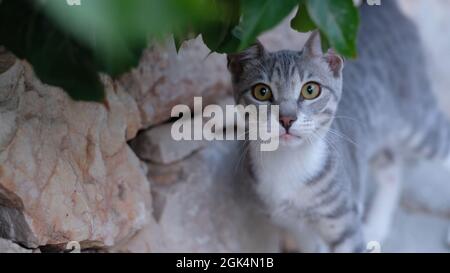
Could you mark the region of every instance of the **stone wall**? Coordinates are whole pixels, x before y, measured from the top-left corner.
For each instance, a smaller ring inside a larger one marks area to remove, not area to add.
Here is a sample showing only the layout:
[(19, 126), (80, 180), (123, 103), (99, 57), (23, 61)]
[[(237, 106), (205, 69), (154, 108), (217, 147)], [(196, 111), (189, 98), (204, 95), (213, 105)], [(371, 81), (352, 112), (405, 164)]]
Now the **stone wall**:
[(92, 247), (111, 246), (126, 238), (143, 227), (147, 223), (151, 200), (150, 188), (144, 172), (140, 166), (140, 161), (125, 141), (134, 137), (141, 126), (140, 117), (137, 105), (133, 98), (107, 78), (103, 78), (107, 92), (107, 99), (110, 106), (109, 110), (100, 104), (72, 102), (62, 90), (42, 84), (35, 76), (31, 67), (24, 61), (16, 60), (7, 70), (0, 75), (0, 177), (0, 237), (6, 238), (30, 249), (45, 245), (60, 244), (73, 240), (81, 241), (84, 247)]

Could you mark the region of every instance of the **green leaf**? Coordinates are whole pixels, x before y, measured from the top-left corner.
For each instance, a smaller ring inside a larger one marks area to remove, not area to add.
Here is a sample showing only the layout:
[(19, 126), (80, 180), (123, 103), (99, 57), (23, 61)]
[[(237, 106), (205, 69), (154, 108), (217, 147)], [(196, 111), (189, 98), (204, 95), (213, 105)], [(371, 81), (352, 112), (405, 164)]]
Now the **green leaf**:
[(181, 47), (184, 42), (185, 41), (191, 38), (193, 38), (191, 34), (188, 30), (176, 30), (178, 31), (174, 31), (173, 36), (176, 52), (179, 53)]
[(352, 0), (307, 0), (306, 4), (309, 15), (314, 23), (315, 23), (323, 34), (327, 37), (330, 44), (337, 52), (347, 57), (352, 58), (356, 57), (357, 53), (356, 40), (359, 23), (359, 14), (357, 9), (354, 5)]
[[(206, 28), (213, 29), (217, 33), (224, 22), (221, 7), (227, 7), (238, 0), (98, 0), (84, 0), (80, 6), (68, 6), (63, 0), (47, 0), (44, 6), (49, 16), (67, 32), (72, 33), (75, 37), (94, 50), (95, 61), (99, 70), (115, 76), (119, 75), (138, 64), (142, 51), (147, 45), (148, 40), (156, 41), (173, 34), (177, 51), (185, 40), (197, 36)], [(214, 2), (224, 2), (218, 7), (214, 6)], [(216, 44), (214, 49), (220, 50), (221, 44)], [(221, 39), (213, 41), (219, 43)], [(225, 15), (229, 15), (228, 11)]]
[(258, 36), (265, 31), (270, 29), (275, 26), (290, 13), (298, 3), (298, 0), (279, 0), (275, 1), (267, 0), (242, 0), (241, 3), (242, 17), (242, 21), (240, 25), (242, 32), (241, 42), (238, 50), (242, 50), (253, 44)]
[(329, 48), (330, 49), (331, 48), (330, 43), (328, 39), (324, 33), (320, 31), (321, 43), (322, 48), (323, 52), (327, 52)]
[(201, 32), (203, 40), (210, 50), (220, 53), (230, 53), (236, 51), (241, 41), (233, 34), (233, 31), (240, 21), (240, 6), (238, 0), (210, 0), (212, 6), (211, 10), (215, 12), (217, 16), (213, 16), (211, 21), (202, 25)]
[(310, 17), (306, 7), (305, 3), (302, 1), (299, 6), (296, 16), (291, 20), (291, 27), (296, 30), (300, 32), (309, 32), (315, 30), (317, 27)]
[(186, 36), (180, 35), (174, 35), (174, 41), (176, 52), (179, 53), (179, 51), (184, 41), (187, 39)]
[(126, 1), (108, 0), (98, 0), (82, 1), (80, 6), (73, 6), (67, 5), (66, 1), (54, 0), (47, 0), (41, 4), (42, 8), (45, 13), (61, 30), (70, 35), (76, 40), (86, 47), (92, 50), (93, 55), (91, 60), (95, 63), (97, 70), (108, 73), (112, 76), (116, 76), (134, 67), (138, 64), (142, 51), (147, 45), (146, 29), (135, 26), (137, 18), (133, 18), (132, 15), (139, 15), (136, 11), (144, 8), (143, 2), (134, 0)]
[(69, 35), (53, 24), (44, 14), (39, 6), (33, 5), (31, 1), (23, 0), (3, 0), (0, 4), (0, 43), (14, 53), (17, 57), (27, 59), (32, 65), (38, 77), (45, 83), (61, 87), (74, 99), (79, 100), (104, 101), (104, 89), (99, 79), (92, 56), (92, 51), (80, 44)]

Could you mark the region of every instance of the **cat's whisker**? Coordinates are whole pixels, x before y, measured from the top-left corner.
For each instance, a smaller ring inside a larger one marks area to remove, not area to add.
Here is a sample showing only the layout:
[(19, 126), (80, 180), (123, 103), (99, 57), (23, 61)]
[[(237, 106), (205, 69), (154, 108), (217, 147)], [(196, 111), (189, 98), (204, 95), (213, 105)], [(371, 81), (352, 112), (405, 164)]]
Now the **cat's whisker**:
[(351, 117), (347, 116), (342, 116), (336, 115), (338, 116), (334, 116), (333, 119), (345, 119), (353, 121), (357, 123), (361, 123), (361, 120)]
[[(239, 158), (237, 163), (238, 165), (242, 165), (241, 163), (246, 155), (247, 155), (248, 151), (250, 148), (250, 141), (247, 136), (244, 140), (244, 144), (245, 146)], [(249, 135), (250, 133), (254, 133), (256, 129), (256, 133), (258, 133), (258, 129), (256, 128), (250, 128), (246, 130), (241, 134), (240, 134), (237, 136), (238, 138), (244, 135)], [(262, 152), (260, 151), (259, 150), (260, 156), (259, 155), (261, 163), (262, 165), (263, 163), (262, 156)], [(267, 124), (262, 124), (262, 126), (267, 126)], [(252, 123), (255, 124), (257, 124), (257, 122)], [(237, 169), (237, 167), (234, 168)], [(252, 130), (253, 129), (255, 130)]]
[(243, 146), (245, 146), (240, 149), (241, 150), (241, 154), (239, 156), (234, 168), (235, 172), (235, 173), (240, 172), (239, 167), (243, 168), (243, 164), (242, 163), (244, 159), (247, 155), (250, 148), (250, 144), (248, 140), (244, 140)]
[[(340, 154), (338, 150), (335, 145), (330, 141), (332, 140), (327, 139), (327, 137), (326, 136), (322, 136), (315, 132), (313, 132), (313, 136), (314, 136), (318, 139), (325, 142), (327, 145), (327, 150), (328, 148), (330, 152), (334, 151), (336, 156), (339, 158), (341, 158)], [(332, 151), (330, 150), (331, 148), (332, 150)]]
[[(255, 131), (258, 132), (260, 126), (262, 128), (266, 127), (266, 128), (268, 127), (268, 123), (265, 123), (261, 124), (257, 122), (250, 122), (247, 124), (256, 124), (258, 125), (257, 128), (253, 128), (257, 130)], [(256, 132), (254, 131), (250, 131), (250, 129), (246, 129), (244, 132), (244, 133), (237, 135), (237, 137), (241, 137), (242, 135), (247, 134), (251, 132)]]
[(359, 146), (358, 143), (353, 140), (349, 137), (344, 134), (332, 129), (329, 129), (328, 132), (331, 133), (331, 134), (341, 138), (356, 146)]

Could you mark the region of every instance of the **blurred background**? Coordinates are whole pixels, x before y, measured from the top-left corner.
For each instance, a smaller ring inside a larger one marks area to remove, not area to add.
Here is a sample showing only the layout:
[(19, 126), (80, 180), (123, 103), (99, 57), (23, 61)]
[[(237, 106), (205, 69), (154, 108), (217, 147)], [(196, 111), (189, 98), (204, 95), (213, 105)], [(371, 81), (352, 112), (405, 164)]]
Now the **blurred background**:
[[(65, 66), (51, 66), (45, 57), (58, 56), (63, 45), (72, 44), (70, 39), (40, 44), (44, 50), (42, 54), (30, 55), (27, 48), (13, 53), (0, 42), (0, 252), (33, 252), (62, 251), (70, 241), (78, 241), (84, 251), (116, 252), (266, 252), (295, 251), (296, 247), (287, 234), (279, 234), (255, 203), (251, 192), (234, 178), (242, 158), (233, 142), (174, 142), (170, 135), (170, 111), (177, 103), (192, 105), (194, 96), (202, 96), (204, 103), (231, 103), (231, 90), (225, 55), (228, 46), (236, 48), (234, 38), (221, 39), (225, 43), (217, 44), (215, 37), (208, 39), (186, 37), (185, 43), (161, 35), (145, 49), (142, 55), (119, 45), (108, 50), (110, 44), (87, 37), (86, 44), (100, 45), (101, 52), (90, 52), (81, 47), (72, 47), (69, 55), (59, 60)], [(431, 162), (408, 162), (400, 208), (396, 215), (392, 232), (382, 248), (383, 252), (450, 252), (450, 172)], [(450, 2), (446, 0), (398, 0), (406, 14), (416, 23), (425, 47), (429, 73), (442, 109), (450, 115), (450, 53)], [(297, 13), (292, 12), (280, 23), (262, 28), (261, 42), (270, 50), (301, 49), (308, 35), (292, 30), (290, 21)], [(159, 9), (155, 8), (152, 14), (131, 19), (134, 14), (123, 12), (130, 21), (167, 20), (157, 17)], [(99, 84), (81, 72), (100, 70)], [(138, 47), (147, 44), (130, 31), (128, 38)], [(102, 18), (96, 24), (86, 19), (83, 28), (100, 27)], [(80, 62), (84, 65), (81, 70), (64, 69)], [(199, 6), (187, 5), (191, 12), (204, 12)], [(12, 18), (4, 16), (0, 19), (4, 27)], [(3, 37), (2, 42), (14, 46), (13, 40)], [(73, 100), (86, 98), (100, 102), (86, 102)], [(84, 56), (95, 56), (88, 61), (77, 57)], [(114, 49), (125, 52), (116, 58)], [(64, 82), (54, 81), (55, 72)], [(9, 35), (3, 26), (1, 35)], [(84, 86), (81, 81), (94, 84)], [(112, 30), (111, 38), (118, 34)]]

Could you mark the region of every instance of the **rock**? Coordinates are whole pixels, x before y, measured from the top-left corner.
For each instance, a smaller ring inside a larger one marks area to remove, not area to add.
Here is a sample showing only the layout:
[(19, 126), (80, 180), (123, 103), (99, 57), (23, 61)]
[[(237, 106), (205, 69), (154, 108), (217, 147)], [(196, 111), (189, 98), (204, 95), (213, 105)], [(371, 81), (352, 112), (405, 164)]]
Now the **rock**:
[(69, 241), (79, 241), (86, 245), (112, 246), (117, 242), (129, 237), (147, 224), (151, 200), (149, 183), (140, 166), (140, 162), (125, 142), (134, 137), (141, 126), (140, 114), (136, 102), (107, 76), (102, 77), (107, 93), (108, 110), (103, 104), (74, 102), (61, 89), (44, 85), (36, 78), (31, 67), (23, 61), (16, 62), (0, 75), (0, 237), (7, 238), (31, 248), (51, 244), (63, 244)]
[(162, 44), (155, 44), (145, 51), (138, 67), (130, 72), (122, 76), (118, 81), (124, 88), (136, 101), (140, 111), (144, 128), (169, 120), (172, 107), (179, 104), (185, 104), (193, 107), (193, 96), (201, 96), (205, 104), (230, 92), (230, 78), (227, 68), (225, 55), (211, 53), (199, 37), (185, 42), (177, 54), (173, 41), (169, 40)]
[(10, 241), (0, 238), (0, 253), (32, 253), (32, 250), (30, 250), (23, 248), (16, 244)]
[(172, 138), (171, 131), (172, 123), (159, 126), (146, 131), (141, 134), (133, 141), (132, 145), (134, 150), (141, 159), (150, 161), (154, 163), (163, 164), (170, 164), (181, 160), (205, 146), (205, 141), (189, 141), (188, 143), (185, 141), (177, 141)]
[(9, 52), (2, 46), (0, 46), (0, 74), (3, 73), (9, 69), (14, 64), (16, 60), (14, 55)]

